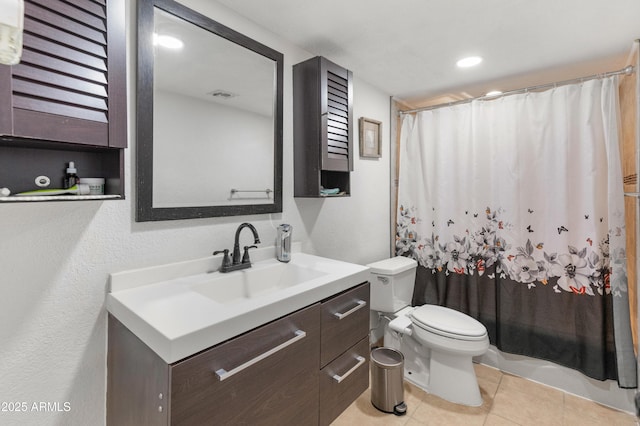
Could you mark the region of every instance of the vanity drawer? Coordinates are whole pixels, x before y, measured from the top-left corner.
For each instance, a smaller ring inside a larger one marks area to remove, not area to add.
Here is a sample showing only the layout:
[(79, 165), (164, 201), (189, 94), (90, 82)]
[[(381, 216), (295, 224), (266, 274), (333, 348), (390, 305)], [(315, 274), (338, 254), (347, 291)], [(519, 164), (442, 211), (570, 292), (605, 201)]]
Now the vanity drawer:
[(369, 314), (370, 286), (367, 282), (332, 298), (322, 303), (321, 340), (321, 347), (320, 364), (321, 368), (343, 353), (362, 338), (368, 335), (369, 329)]
[(365, 337), (320, 371), (320, 425), (328, 425), (369, 387), (369, 339)]
[(296, 419), (298, 424), (317, 424), (319, 397), (318, 392), (319, 334), (320, 303), (309, 307), (263, 326), (171, 366), (171, 426), (177, 425), (276, 424), (286, 423), (286, 419)]

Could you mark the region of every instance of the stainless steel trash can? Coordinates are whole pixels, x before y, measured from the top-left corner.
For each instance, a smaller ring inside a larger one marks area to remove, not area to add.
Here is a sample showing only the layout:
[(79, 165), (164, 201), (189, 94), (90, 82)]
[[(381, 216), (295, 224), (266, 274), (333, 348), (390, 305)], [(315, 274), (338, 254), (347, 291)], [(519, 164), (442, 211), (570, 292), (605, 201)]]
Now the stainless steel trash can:
[(404, 358), (401, 352), (391, 348), (382, 347), (371, 350), (371, 401), (374, 406), (381, 411), (401, 415), (405, 414), (407, 408), (404, 402), (403, 374), (404, 366)]

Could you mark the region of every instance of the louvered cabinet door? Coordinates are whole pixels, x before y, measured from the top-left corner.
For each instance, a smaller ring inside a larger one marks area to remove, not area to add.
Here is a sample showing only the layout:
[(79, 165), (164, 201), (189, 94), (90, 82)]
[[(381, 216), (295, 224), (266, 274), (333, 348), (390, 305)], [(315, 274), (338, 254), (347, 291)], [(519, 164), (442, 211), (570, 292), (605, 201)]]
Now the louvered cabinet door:
[(324, 59), (321, 63), (321, 85), (320, 85), (322, 104), (321, 147), (322, 151), (321, 161), (322, 161), (321, 169), (331, 171), (353, 171), (352, 146), (353, 132), (350, 124), (352, 115), (352, 72)]
[(334, 196), (350, 196), (350, 172), (353, 168), (353, 147), (352, 104), (353, 100), (352, 73), (344, 68), (322, 57), (314, 57), (293, 66), (294, 174), (294, 197), (322, 197), (321, 188), (330, 189), (338, 189), (339, 194)]
[(0, 121), (0, 133), (15, 137), (107, 147), (126, 148), (126, 85), (124, 0), (25, 0), (25, 12), (23, 54), (20, 63), (10, 67), (0, 65), (0, 113), (3, 117)]

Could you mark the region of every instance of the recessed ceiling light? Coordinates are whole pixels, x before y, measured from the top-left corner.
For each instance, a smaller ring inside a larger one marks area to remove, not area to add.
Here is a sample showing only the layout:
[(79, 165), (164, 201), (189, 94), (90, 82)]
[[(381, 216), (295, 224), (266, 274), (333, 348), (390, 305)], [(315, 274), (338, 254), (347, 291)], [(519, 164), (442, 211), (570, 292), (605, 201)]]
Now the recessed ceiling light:
[(502, 94), (503, 94), (503, 92), (498, 90), (492, 90), (494, 91), (490, 91), (485, 94), (486, 97), (493, 97), (498, 96)]
[(184, 44), (181, 40), (175, 37), (167, 35), (163, 35), (155, 33), (153, 35), (153, 44), (156, 45), (171, 49), (181, 49)]
[(477, 56), (470, 56), (472, 57), (468, 57), (461, 59), (457, 62), (457, 66), (463, 68), (472, 67), (477, 65), (481, 63), (483, 59), (481, 57)]

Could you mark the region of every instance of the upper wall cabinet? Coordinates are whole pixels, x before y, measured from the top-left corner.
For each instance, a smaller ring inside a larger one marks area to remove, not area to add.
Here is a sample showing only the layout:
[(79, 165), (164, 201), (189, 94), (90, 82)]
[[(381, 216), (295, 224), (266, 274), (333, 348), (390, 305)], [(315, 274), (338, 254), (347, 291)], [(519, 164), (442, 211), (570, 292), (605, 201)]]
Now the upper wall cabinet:
[(13, 193), (35, 189), (34, 178), (42, 174), (51, 178), (51, 188), (60, 188), (66, 165), (70, 161), (75, 161), (80, 177), (104, 177), (107, 181), (107, 193), (121, 197), (123, 193), (123, 149), (127, 144), (126, 56), (125, 35), (125, 0), (25, 0), (25, 13), (22, 57), (20, 63), (12, 66), (0, 65), (0, 186), (8, 186)]
[(352, 105), (353, 99), (352, 72), (322, 57), (316, 57), (293, 66), (294, 102), (294, 150), (295, 172), (294, 193), (295, 197), (314, 197), (350, 195), (350, 183), (349, 172), (353, 170), (353, 144)]
[(110, 147), (126, 147), (126, 90), (124, 0), (86, 0), (76, 1), (72, 4), (59, 0), (25, 0), (24, 42), (21, 62), (13, 66), (0, 66), (0, 134), (18, 137)]

